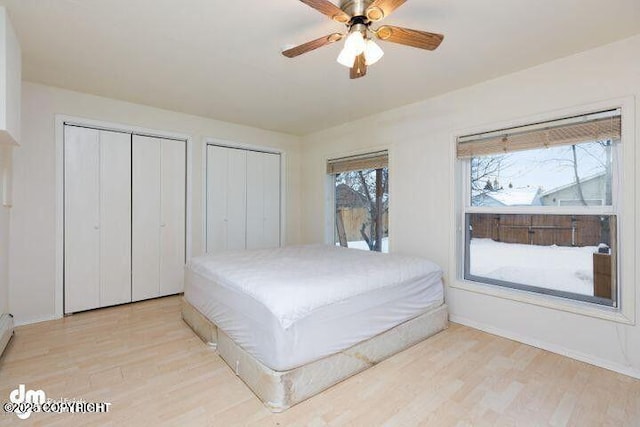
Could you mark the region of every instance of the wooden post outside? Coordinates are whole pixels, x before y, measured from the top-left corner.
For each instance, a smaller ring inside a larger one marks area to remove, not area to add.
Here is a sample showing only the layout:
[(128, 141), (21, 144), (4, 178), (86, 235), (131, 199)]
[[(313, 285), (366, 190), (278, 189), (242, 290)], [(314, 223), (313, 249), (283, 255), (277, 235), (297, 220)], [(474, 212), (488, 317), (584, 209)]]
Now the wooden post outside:
[(594, 253), (593, 258), (594, 296), (603, 298), (612, 299), (612, 269), (611, 254)]
[(340, 246), (344, 247), (348, 247), (347, 238), (343, 220), (342, 213), (342, 209), (336, 209), (336, 224), (338, 237), (340, 245)]

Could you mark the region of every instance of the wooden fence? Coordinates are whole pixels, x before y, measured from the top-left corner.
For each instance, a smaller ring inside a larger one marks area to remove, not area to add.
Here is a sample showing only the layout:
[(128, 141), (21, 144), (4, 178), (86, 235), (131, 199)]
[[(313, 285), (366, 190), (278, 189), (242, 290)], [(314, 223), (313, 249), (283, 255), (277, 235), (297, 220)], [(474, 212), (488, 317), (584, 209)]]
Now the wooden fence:
[(472, 228), (472, 238), (488, 238), (499, 242), (551, 246), (549, 245), (566, 246), (596, 246), (602, 242), (612, 247), (611, 236), (615, 236), (615, 217), (592, 215), (536, 215), (514, 214), (469, 214), (469, 221)]

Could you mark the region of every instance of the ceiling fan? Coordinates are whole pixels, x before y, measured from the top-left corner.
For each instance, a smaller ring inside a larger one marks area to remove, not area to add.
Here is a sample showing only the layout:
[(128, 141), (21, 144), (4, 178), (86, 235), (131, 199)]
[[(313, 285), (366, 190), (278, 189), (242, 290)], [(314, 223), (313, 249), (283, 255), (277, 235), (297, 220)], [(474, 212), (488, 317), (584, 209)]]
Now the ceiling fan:
[(374, 34), (378, 40), (391, 42), (428, 50), (435, 50), (444, 39), (444, 35), (388, 25), (383, 25), (374, 29), (371, 25), (390, 15), (395, 9), (404, 4), (407, 0), (341, 0), (339, 7), (327, 0), (298, 0), (313, 8), (347, 27), (346, 33), (334, 33), (283, 51), (283, 55), (289, 58), (293, 58), (324, 46), (335, 43), (346, 38), (344, 47), (337, 59), (339, 63), (350, 68), (350, 79), (356, 79), (366, 75), (367, 67), (378, 61), (385, 54), (382, 50), (372, 39), (369, 35)]

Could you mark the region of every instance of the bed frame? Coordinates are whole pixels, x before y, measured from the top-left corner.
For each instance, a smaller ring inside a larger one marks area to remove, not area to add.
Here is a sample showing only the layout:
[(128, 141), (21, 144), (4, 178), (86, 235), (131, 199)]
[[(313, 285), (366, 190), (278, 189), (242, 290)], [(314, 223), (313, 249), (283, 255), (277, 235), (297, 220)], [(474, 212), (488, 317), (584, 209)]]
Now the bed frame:
[(415, 318), (340, 352), (287, 371), (275, 371), (264, 365), (237, 345), (220, 329), (183, 298), (182, 311), (182, 318), (204, 342), (211, 346), (267, 407), (273, 412), (280, 412), (319, 393), (337, 383), (368, 368), (393, 355), (447, 328), (448, 324), (448, 313), (447, 306), (443, 304)]

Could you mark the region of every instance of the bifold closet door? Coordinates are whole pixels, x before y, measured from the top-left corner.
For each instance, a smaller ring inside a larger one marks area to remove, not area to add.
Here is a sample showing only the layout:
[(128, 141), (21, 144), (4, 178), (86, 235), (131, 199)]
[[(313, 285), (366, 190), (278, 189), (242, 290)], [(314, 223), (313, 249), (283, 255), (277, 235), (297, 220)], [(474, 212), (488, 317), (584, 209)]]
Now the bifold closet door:
[(186, 141), (161, 140), (161, 208), (160, 241), (160, 295), (170, 295), (182, 292), (184, 287), (184, 269), (186, 258), (185, 250), (186, 246)]
[(137, 301), (182, 292), (183, 286), (185, 255), (186, 158), (186, 142), (133, 135), (133, 181), (132, 282), (132, 300)]
[(131, 279), (130, 272), (131, 250), (130, 242), (131, 234), (130, 222), (131, 208), (131, 138), (129, 134), (97, 130), (66, 125), (64, 129), (64, 269), (65, 313), (69, 313), (128, 302), (131, 300)]
[(247, 151), (247, 229), (246, 233), (247, 249), (271, 248), (280, 246), (280, 190), (281, 186), (280, 179), (280, 154)]
[(207, 149), (207, 198), (206, 202), (207, 222), (207, 252), (214, 253), (226, 250), (246, 249), (246, 186), (247, 154), (245, 150), (209, 145)]

